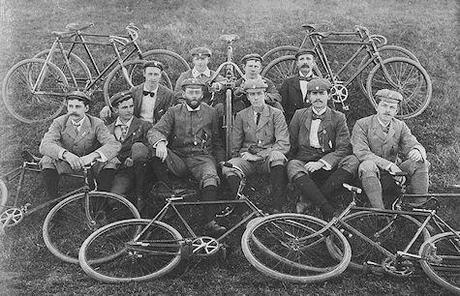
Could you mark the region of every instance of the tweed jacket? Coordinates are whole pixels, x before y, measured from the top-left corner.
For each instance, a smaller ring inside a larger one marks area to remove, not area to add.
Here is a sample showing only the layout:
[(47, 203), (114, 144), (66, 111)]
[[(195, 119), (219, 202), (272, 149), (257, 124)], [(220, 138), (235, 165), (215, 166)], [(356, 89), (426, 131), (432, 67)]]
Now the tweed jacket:
[(426, 152), (423, 146), (417, 140), (408, 127), (403, 121), (393, 118), (390, 123), (388, 133), (384, 133), (382, 125), (378, 121), (377, 115), (373, 115), (361, 119), (356, 122), (352, 132), (351, 140), (353, 147), (353, 152), (361, 162), (368, 160), (374, 161), (379, 168), (386, 169), (391, 163), (395, 163), (400, 159), (405, 159), (409, 151), (413, 149), (419, 150), (424, 160), (426, 160)]
[[(185, 80), (191, 78), (193, 78), (192, 69), (189, 70), (181, 73), (178, 79), (177, 79), (174, 91), (175, 96), (177, 100), (183, 99), (182, 90), (182, 85)], [(206, 77), (201, 77), (203, 78), (198, 77), (197, 79), (204, 83), (207, 87), (208, 88), (205, 88), (202, 101), (210, 105), (212, 104), (211, 100), (212, 96), (212, 94), (209, 89), (210, 87), (210, 78)], [(224, 79), (222, 76), (218, 75), (215, 80), (217, 82), (221, 81)], [(223, 95), (223, 91), (219, 91), (217, 94), (219, 98), (220, 97)], [(210, 76), (211, 78), (214, 74), (215, 76), (215, 71), (211, 70), (210, 71)], [(221, 100), (220, 98), (218, 99)]]
[[(176, 100), (173, 91), (164, 86), (160, 84), (158, 87), (157, 96), (154, 108), (153, 115), (153, 124), (155, 124), (168, 109), (172, 106), (176, 104)], [(133, 97), (134, 105), (134, 116), (139, 117), (142, 104), (143, 95), (144, 83), (133, 87), (130, 91)]]
[(88, 115), (86, 115), (79, 132), (77, 133), (70, 119), (68, 114), (66, 114), (54, 119), (49, 129), (45, 134), (41, 142), (39, 149), (40, 153), (44, 155), (40, 163), (42, 168), (56, 168), (60, 174), (66, 170), (67, 165), (62, 163), (63, 161), (58, 158), (61, 152), (66, 150), (80, 157), (84, 156), (95, 151), (103, 154), (110, 163), (121, 149), (121, 145), (109, 131), (101, 119)]
[(195, 111), (189, 111), (186, 104), (182, 103), (170, 108), (157, 124), (154, 125), (148, 132), (147, 137), (150, 144), (154, 147), (160, 140), (166, 140), (168, 147), (182, 157), (202, 155), (212, 155), (219, 161), (224, 159), (224, 151), (222, 141), (219, 130), (219, 124), (217, 116), (217, 111), (213, 108), (206, 104), (201, 104), (199, 110)]
[[(279, 92), (282, 98), (281, 103), (283, 107), (285, 112), (286, 120), (289, 123), (296, 110), (303, 108), (311, 106), (305, 103), (305, 99), (302, 95), (302, 92), (300, 87), (299, 74), (288, 78), (284, 80), (282, 84), (279, 88)], [(318, 76), (313, 75), (313, 78)]]
[[(138, 118), (134, 116), (125, 138), (123, 142), (121, 142), (121, 149), (118, 153), (117, 158), (122, 164), (127, 158), (131, 156), (131, 149), (133, 144), (137, 142), (143, 143), (148, 147), (147, 137), (147, 133), (150, 127), (149, 123)], [(115, 136), (115, 128), (116, 120), (108, 126), (109, 132)]]
[(333, 110), (327, 107), (318, 129), (318, 138), (321, 149), (312, 148), (310, 144), (310, 132), (313, 112), (312, 107), (297, 109), (290, 123), (289, 128), (291, 143), (291, 150), (289, 154), (290, 158), (297, 159), (307, 162), (310, 161), (317, 161), (321, 159), (325, 161), (334, 168), (345, 156), (352, 154), (352, 149), (350, 141), (350, 134), (347, 125), (345, 115), (339, 111)]
[(290, 148), (288, 128), (282, 111), (267, 104), (261, 114), (259, 123), (256, 127), (254, 111), (252, 106), (245, 109), (237, 113), (233, 124), (232, 145), (232, 157), (238, 157), (240, 153), (248, 151), (248, 148), (253, 145), (257, 146), (262, 149), (262, 150), (256, 154), (265, 158), (269, 155), (271, 151), (278, 151), (284, 154), (287, 154)]

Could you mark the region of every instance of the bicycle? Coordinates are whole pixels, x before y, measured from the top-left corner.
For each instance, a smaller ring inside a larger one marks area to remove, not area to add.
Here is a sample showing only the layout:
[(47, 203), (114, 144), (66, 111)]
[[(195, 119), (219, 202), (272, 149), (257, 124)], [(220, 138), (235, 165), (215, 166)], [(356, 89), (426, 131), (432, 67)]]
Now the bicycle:
[[(356, 26), (355, 32), (316, 32), (313, 26), (306, 26), (307, 33), (305, 38), (308, 38), (313, 45), (313, 49), (317, 55), (319, 63), (325, 74), (325, 78), (329, 79), (333, 85), (332, 95), (333, 103), (341, 105), (343, 110), (349, 110), (349, 106), (344, 103), (348, 96), (348, 86), (358, 77), (358, 83), (374, 108), (378, 105), (374, 96), (377, 91), (384, 88), (394, 89), (403, 94), (404, 98), (397, 116), (404, 119), (414, 117), (422, 113), (426, 108), (431, 100), (432, 88), (431, 80), (427, 72), (418, 62), (415, 56), (401, 48), (389, 45), (377, 46), (380, 38), (370, 34), (366, 27)], [(277, 58), (270, 63), (262, 70), (262, 75), (279, 84), (287, 77), (294, 74), (296, 60), (294, 56), (288, 55)], [(359, 47), (340, 69), (334, 72), (330, 64), (323, 46), (328, 44), (333, 45), (354, 45)], [(410, 58), (400, 57), (383, 58), (381, 52), (388, 53), (397, 52), (408, 56)], [(359, 37), (359, 41), (347, 40), (330, 40), (334, 36), (350, 38)], [(362, 53), (365, 54), (356, 70), (352, 69), (353, 62), (358, 61)], [(347, 71), (351, 71), (350, 77), (345, 81), (341, 76)], [(369, 65), (373, 67), (366, 76), (369, 69)], [(363, 82), (366, 75), (365, 87)]]
[[(93, 191), (90, 187), (90, 172), (91, 166), (87, 166), (82, 170), (82, 174), (66, 174), (65, 176), (82, 179), (84, 183), (81, 187), (51, 200), (45, 201), (33, 207), (31, 203), (19, 204), (26, 172), (40, 172), (39, 162), (40, 158), (34, 156), (27, 151), (23, 151), (22, 155), (23, 161), (22, 165), (3, 175), (0, 180), (1, 194), (2, 198), (1, 203), (0, 226), (2, 233), (6, 234), (8, 230), (22, 222), (24, 218), (40, 210), (55, 204), (48, 213), (44, 221), (42, 233), (45, 244), (51, 253), (67, 263), (78, 263), (78, 251), (81, 244), (91, 232), (110, 222), (131, 218), (141, 218), (138, 210), (132, 203), (122, 196), (108, 192)], [(8, 204), (8, 190), (6, 184), (19, 177), (14, 197)]]
[[(356, 206), (357, 196), (362, 189), (345, 184), (343, 186), (352, 192), (352, 202), (337, 216), (328, 223), (312, 216), (292, 214), (280, 214), (260, 219), (249, 225), (242, 237), (242, 245), (244, 254), (248, 260), (253, 261), (256, 268), (265, 274), (282, 280), (286, 273), (297, 273), (297, 281), (305, 283), (323, 281), (341, 273), (337, 266), (321, 266), (322, 258), (314, 257), (319, 243), (324, 241), (329, 254), (339, 260), (351, 255), (351, 261), (343, 264), (356, 269), (384, 272), (401, 277), (411, 276), (415, 271), (414, 261), (418, 261), (427, 275), (438, 284), (452, 292), (460, 293), (460, 232), (456, 231), (436, 213), (436, 209), (428, 209), (405, 202), (407, 198), (429, 197), (428, 203), (437, 203), (436, 197), (460, 197), (459, 193), (399, 194), (391, 209), (377, 209)], [(333, 228), (348, 235), (344, 242), (339, 236), (332, 238), (328, 234)], [(283, 231), (272, 227), (274, 222), (285, 225)], [(431, 238), (429, 229), (440, 232)], [(342, 248), (346, 241), (351, 245), (351, 249)], [(311, 274), (301, 275), (302, 270), (309, 270)]]
[[(49, 120), (60, 114), (64, 106), (63, 99), (69, 88), (89, 92), (100, 88), (100, 84), (104, 82), (103, 87), (104, 101), (110, 106), (109, 97), (115, 93), (127, 89), (143, 81), (142, 69), (143, 59), (154, 59), (165, 63), (165, 69), (162, 74), (162, 83), (172, 89), (171, 78), (177, 78), (180, 72), (189, 69), (188, 63), (179, 55), (169, 50), (155, 49), (143, 52), (137, 43), (139, 29), (133, 24), (129, 24), (126, 28), (128, 36), (109, 35), (86, 33), (85, 30), (92, 28), (93, 24), (80, 25), (76, 24), (68, 24), (65, 32), (51, 32), (55, 39), (50, 49), (41, 51), (32, 58), (21, 61), (13, 66), (8, 72), (3, 80), (2, 95), (5, 105), (12, 116), (25, 123), (31, 123)], [(114, 57), (104, 69), (100, 70), (88, 45), (93, 45), (99, 48), (110, 48)], [(91, 69), (76, 53), (77, 47), (81, 47), (89, 62)], [(63, 48), (65, 44), (71, 44), (68, 49)], [(94, 72), (96, 77), (92, 76)]]

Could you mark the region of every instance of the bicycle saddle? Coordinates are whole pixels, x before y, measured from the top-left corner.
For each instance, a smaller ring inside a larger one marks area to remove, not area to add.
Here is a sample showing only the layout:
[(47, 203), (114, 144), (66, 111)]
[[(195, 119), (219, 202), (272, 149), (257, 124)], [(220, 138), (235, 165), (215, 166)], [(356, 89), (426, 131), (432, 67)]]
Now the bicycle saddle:
[(75, 31), (81, 31), (89, 28), (95, 25), (92, 23), (79, 24), (77, 23), (70, 23), (65, 26), (66, 30), (74, 32)]
[(34, 155), (29, 151), (28, 150), (24, 150), (21, 152), (21, 156), (23, 160), (27, 162), (36, 163), (40, 161), (41, 159), (41, 158)]
[(316, 31), (316, 26), (312, 24), (302, 24), (301, 27), (307, 31), (313, 32), (311, 31)]
[(221, 38), (219, 39), (225, 41), (229, 43), (230, 41), (230, 43), (239, 39), (239, 36), (235, 34), (224, 34), (226, 35), (222, 35), (218, 38)]

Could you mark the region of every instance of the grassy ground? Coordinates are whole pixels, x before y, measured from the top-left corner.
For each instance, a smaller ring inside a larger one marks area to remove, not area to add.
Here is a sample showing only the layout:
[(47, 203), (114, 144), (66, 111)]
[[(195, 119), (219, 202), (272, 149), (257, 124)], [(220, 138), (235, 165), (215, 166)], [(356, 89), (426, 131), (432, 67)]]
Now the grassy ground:
[[(49, 33), (54, 30), (63, 30), (65, 24), (73, 22), (95, 22), (94, 32), (121, 33), (128, 22), (135, 22), (141, 29), (140, 38), (143, 49), (168, 48), (188, 59), (188, 49), (204, 44), (214, 51), (213, 68), (224, 60), (225, 46), (218, 38), (220, 34), (237, 33), (241, 38), (234, 47), (236, 59), (250, 52), (263, 53), (276, 45), (299, 44), (302, 37), (300, 25), (304, 23), (317, 23), (321, 30), (351, 30), (356, 23), (367, 26), (371, 31), (388, 37), (389, 43), (409, 48), (417, 57), (433, 79), (433, 96), (431, 104), (423, 114), (407, 122), (414, 133), (427, 149), (429, 159), (432, 164), (431, 178), (433, 190), (460, 181), (460, 145), (458, 140), (460, 132), (458, 89), (459, 74), (458, 47), (457, 1), (371, 1), (334, 0), (324, 1), (291, 1), (153, 0), (43, 0), (39, 1), (21, 0), (0, 0), (1, 27), (0, 44), (0, 79), (17, 62), (49, 47), (52, 39)], [(174, 276), (146, 283), (123, 285), (102, 285), (88, 278), (78, 267), (64, 264), (52, 257), (43, 244), (40, 231), (43, 215), (38, 214), (28, 218), (23, 224), (9, 232), (0, 249), (0, 295), (39, 295), (48, 294), (71, 295), (104, 294), (131, 295), (146, 294), (171, 295), (175, 294), (190, 295), (214, 294), (257, 295), (267, 294), (280, 295), (367, 295), (371, 294), (404, 295), (446, 295), (424, 276), (400, 280), (393, 278), (347, 272), (338, 278), (324, 283), (312, 285), (297, 285), (274, 281), (258, 273), (244, 259), (238, 247), (238, 239), (234, 241), (235, 251), (226, 262), (215, 258), (190, 263), (188, 269), (183, 268)], [(24, 125), (9, 117), (0, 104), (0, 154), (1, 173), (18, 164), (20, 150), (24, 148), (37, 152), (39, 141), (49, 124)], [(361, 93), (351, 90), (351, 111), (347, 114), (350, 126), (359, 118), (373, 112)], [(442, 201), (444, 214), (459, 227), (459, 201)], [(32, 179), (26, 190), (31, 200), (38, 200), (40, 194)], [(96, 51), (102, 63), (107, 59), (104, 51)], [(346, 51), (337, 49), (337, 59), (346, 55)]]

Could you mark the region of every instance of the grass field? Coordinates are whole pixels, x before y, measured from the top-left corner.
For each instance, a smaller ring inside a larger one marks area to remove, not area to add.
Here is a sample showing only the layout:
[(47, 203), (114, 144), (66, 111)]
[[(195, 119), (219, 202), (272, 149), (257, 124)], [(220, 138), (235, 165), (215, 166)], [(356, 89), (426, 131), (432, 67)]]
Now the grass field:
[[(431, 165), (431, 191), (440, 190), (446, 185), (460, 182), (460, 126), (458, 38), (458, 1), (395, 0), (383, 1), (324, 0), (254, 1), (190, 0), (0, 0), (0, 79), (17, 62), (49, 47), (52, 42), (51, 31), (64, 29), (65, 24), (73, 22), (94, 22), (93, 33), (121, 33), (130, 21), (141, 27), (140, 38), (143, 49), (165, 48), (175, 51), (187, 59), (189, 48), (203, 45), (211, 48), (214, 53), (212, 69), (224, 60), (225, 46), (218, 38), (221, 34), (238, 34), (241, 38), (234, 46), (236, 60), (251, 52), (264, 53), (277, 45), (300, 44), (302, 36), (300, 25), (304, 23), (315, 23), (322, 30), (351, 30), (356, 23), (367, 26), (371, 32), (388, 37), (389, 43), (405, 47), (414, 53), (431, 76), (433, 84), (433, 95), (430, 107), (421, 115), (408, 121), (409, 127), (426, 148)], [(300, 285), (274, 281), (259, 273), (246, 262), (239, 248), (238, 239), (233, 240), (235, 250), (225, 262), (216, 258), (189, 262), (188, 268), (181, 267), (176, 275), (145, 283), (122, 285), (107, 285), (98, 283), (89, 278), (76, 266), (61, 263), (48, 252), (42, 240), (40, 228), (45, 215), (41, 213), (28, 218), (22, 225), (10, 230), (0, 246), (0, 295), (269, 295), (447, 295), (425, 276), (404, 279), (364, 274), (348, 271), (337, 278), (320, 284)], [(39, 142), (49, 124), (24, 125), (9, 116), (4, 107), (0, 103), (0, 172), (4, 173), (19, 163), (20, 151), (25, 148), (37, 153)], [(359, 118), (372, 113), (372, 109), (359, 92), (353, 87), (350, 97), (351, 110), (347, 115), (350, 127)], [(442, 200), (442, 214), (460, 228), (460, 201)], [(26, 187), (27, 196), (36, 201), (42, 194), (35, 182), (40, 179), (32, 177)], [(102, 64), (107, 61), (106, 52), (97, 49), (96, 54)], [(336, 49), (337, 58), (343, 58), (348, 52), (344, 49)], [(92, 112), (97, 115), (101, 102)], [(99, 92), (96, 96), (100, 101), (102, 96)]]

